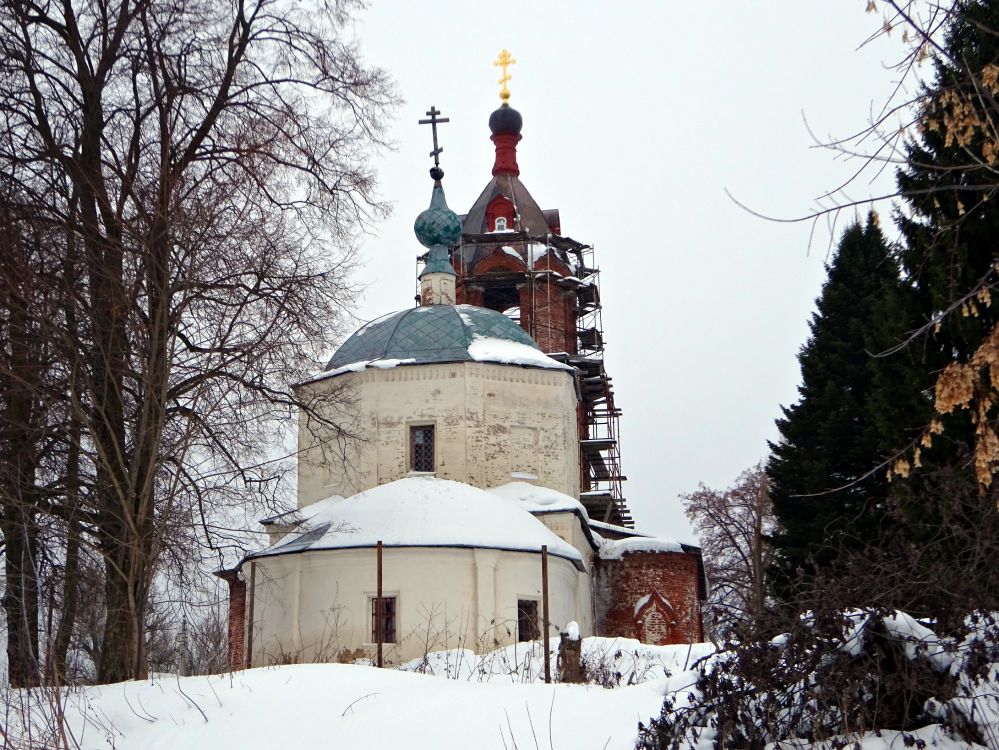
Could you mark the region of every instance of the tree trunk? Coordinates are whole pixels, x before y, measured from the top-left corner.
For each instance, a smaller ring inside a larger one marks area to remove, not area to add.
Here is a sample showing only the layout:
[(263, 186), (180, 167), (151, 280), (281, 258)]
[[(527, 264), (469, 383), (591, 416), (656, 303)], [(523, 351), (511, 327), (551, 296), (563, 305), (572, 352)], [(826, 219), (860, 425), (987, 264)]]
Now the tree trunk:
[(7, 649), (10, 683), (14, 686), (30, 686), (38, 683), (38, 560), (36, 467), (38, 463), (36, 389), (40, 375), (38, 338), (31, 326), (31, 315), (27, 306), (32, 293), (30, 272), (19, 233), (15, 230), (13, 217), (5, 214), (7, 225), (2, 248), (10, 264), (0, 282), (3, 306), (7, 314), (6, 336), (10, 354), (0, 381), (4, 404), (0, 419), (0, 502), (5, 553), (6, 586), (3, 601), (7, 622)]
[[(169, 262), (170, 247), (166, 220), (170, 191), (164, 181), (158, 200), (157, 216), (149, 232), (146, 263), (147, 315), (141, 370), (135, 397), (139, 419), (132, 429), (132, 450), (127, 468), (129, 493), (126, 499), (116, 492), (127, 523), (118, 523), (109, 516), (108, 528), (114, 531), (105, 538), (107, 615), (99, 680), (105, 682), (145, 678), (147, 674), (145, 643), (145, 617), (150, 577), (161, 546), (155, 534), (156, 477), (166, 413), (166, 393), (171, 364), (168, 345), (170, 325)], [(109, 497), (105, 507), (113, 508), (114, 499)]]
[(101, 661), (98, 668), (98, 682), (103, 683), (118, 682), (133, 679), (144, 679), (147, 675), (144, 635), (144, 625), (151, 557), (146, 545), (149, 541), (148, 536), (144, 540), (133, 531), (126, 531), (124, 524), (106, 516), (101, 529), (102, 556), (105, 562), (105, 591), (107, 612), (101, 647)]
[(3, 520), (3, 533), (5, 541), (5, 561), (6, 589), (3, 599), (3, 603), (7, 621), (7, 654), (10, 685), (14, 687), (27, 687), (37, 685), (39, 681), (38, 664), (38, 584), (36, 572), (37, 542), (34, 513), (19, 505), (10, 505), (5, 510)]
[(64, 573), (62, 605), (58, 627), (54, 638), (48, 670), (50, 682), (57, 685), (67, 684), (69, 675), (67, 657), (75, 625), (78, 606), (78, 599), (80, 572), (80, 538), (81, 530), (79, 522), (74, 517), (69, 524)]
[[(67, 658), (77, 618), (80, 581), (80, 549), (82, 526), (79, 516), (81, 512), (80, 489), (82, 482), (80, 458), (81, 448), (82, 419), (76, 404), (71, 404), (70, 409), (65, 477), (65, 505), (67, 516), (67, 541), (64, 574), (62, 604), (59, 622), (51, 650), (48, 674), (52, 684), (67, 684), (69, 676)], [(67, 331), (78, 332), (78, 321), (74, 292), (78, 288), (77, 253), (73, 234), (66, 231), (66, 253), (63, 261), (62, 298)], [(80, 386), (77, 366), (71, 366), (70, 392), (80, 396)], [(63, 349), (71, 363), (79, 363), (75, 346), (68, 346)], [(75, 222), (75, 198), (71, 204), (70, 215)]]
[(98, 200), (90, 186), (82, 186), (80, 202), (86, 264), (90, 293), (90, 323), (93, 345), (90, 352), (89, 382), (85, 384), (93, 404), (90, 419), (90, 431), (95, 447), (98, 531), (105, 569), (106, 619), (97, 681), (105, 683), (144, 678), (146, 669), (142, 659), (142, 587), (137, 584), (138, 577), (146, 575), (146, 566), (136, 563), (142, 556), (137, 525), (134, 483), (129, 471), (132, 458), (126, 435), (126, 409), (124, 398), (129, 346), (126, 324), (128, 300), (125, 288), (123, 253), (119, 234), (107, 236), (100, 229)]
[(767, 542), (764, 532), (764, 521), (769, 509), (768, 478), (763, 474), (757, 496), (753, 524), (752, 549), (752, 576), (749, 606), (749, 613), (754, 620), (763, 613), (766, 602), (766, 574), (764, 556)]

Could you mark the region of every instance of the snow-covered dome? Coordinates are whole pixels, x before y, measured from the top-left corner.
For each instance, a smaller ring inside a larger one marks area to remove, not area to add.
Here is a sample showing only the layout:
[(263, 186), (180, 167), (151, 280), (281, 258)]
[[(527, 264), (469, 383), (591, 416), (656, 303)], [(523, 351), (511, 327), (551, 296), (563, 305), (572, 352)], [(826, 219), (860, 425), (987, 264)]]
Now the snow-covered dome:
[(339, 348), (326, 366), (327, 375), (373, 367), (468, 361), (490, 362), (556, 369), (570, 369), (543, 354), (534, 341), (520, 326), (502, 313), (469, 305), (427, 305), (389, 314), (362, 327)]
[(582, 568), (582, 556), (577, 549), (561, 539), (527, 511), (508, 499), (464, 483), (424, 476), (403, 478), (345, 498), (333, 497), (302, 508), (285, 520), (297, 522), (298, 528), (272, 547), (249, 557), (253, 558), (316, 550), (326, 550), (374, 547), (379, 540), (386, 547), (436, 547), (481, 548), (539, 553), (546, 544), (550, 555), (567, 559)]

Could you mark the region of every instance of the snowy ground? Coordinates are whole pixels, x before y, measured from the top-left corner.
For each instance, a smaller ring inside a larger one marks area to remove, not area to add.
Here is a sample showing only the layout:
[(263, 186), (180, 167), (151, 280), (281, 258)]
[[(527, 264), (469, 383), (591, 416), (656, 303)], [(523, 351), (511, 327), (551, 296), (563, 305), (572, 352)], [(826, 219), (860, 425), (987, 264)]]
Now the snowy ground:
[[(288, 665), (207, 677), (156, 676), (150, 680), (72, 690), (61, 695), (16, 690), (0, 696), (7, 715), (0, 715), (0, 748), (23, 750), (58, 747), (127, 750), (149, 749), (236, 750), (336, 747), (376, 749), (433, 748), (441, 750), (491, 748), (534, 750), (631, 750), (636, 742), (638, 722), (658, 715), (667, 691), (689, 692), (694, 681), (693, 662), (711, 651), (710, 644), (652, 648), (627, 639), (587, 638), (583, 645), (584, 661), (600, 667), (604, 683), (621, 687), (543, 685), (541, 649), (521, 644), (478, 657), (467, 651), (442, 652), (393, 670), (354, 664)], [(864, 750), (904, 749), (905, 739), (892, 731), (859, 739)], [(930, 747), (957, 750), (969, 747), (946, 738), (935, 725), (916, 733)], [(66, 733), (61, 737), (52, 734), (53, 716), (64, 713)], [(31, 716), (31, 725), (22, 726), (17, 716)]]
[[(619, 638), (590, 637), (583, 639), (582, 659), (593, 682), (604, 687), (621, 687), (668, 678), (671, 689), (682, 689), (693, 683), (695, 677), (692, 671), (698, 660), (713, 653), (714, 648), (710, 642), (678, 646), (650, 646), (633, 639)], [(481, 655), (462, 649), (434, 652), (400, 666), (403, 670), (468, 681), (503, 683), (543, 682), (544, 669), (543, 648), (540, 642), (515, 644)], [(551, 669), (556, 670), (557, 642), (552, 639)]]
[[(395, 670), (359, 665), (289, 665), (208, 677), (157, 676), (150, 680), (74, 690), (58, 696), (16, 690), (7, 694), (6, 737), (0, 748), (53, 747), (62, 740), (68, 746), (89, 749), (187, 748), (193, 750), (249, 750), (255, 748), (307, 748), (324, 746), (378, 748), (517, 748), (630, 749), (635, 745), (638, 723), (658, 715), (666, 691), (688, 688), (694, 675), (684, 669), (711, 648), (703, 643), (680, 647), (649, 647), (627, 639), (590, 638), (584, 640), (584, 657), (602, 670), (602, 682), (621, 688), (544, 684), (541, 644), (520, 644), (478, 657), (470, 651), (439, 652)], [(64, 711), (68, 731), (64, 740), (52, 736), (53, 716)], [(32, 716), (32, 725), (18, 728), (17, 714)]]
[[(658, 713), (668, 684), (664, 679), (614, 690), (591, 686), (478, 683), (355, 665), (323, 664), (254, 669), (230, 675), (180, 678), (164, 676), (153, 680), (90, 688), (68, 696), (66, 712), (72, 737), (83, 748), (241, 750), (256, 748), (436, 748), (442, 750), (476, 748), (601, 748), (626, 750), (634, 747), (638, 723)], [(37, 746), (27, 737), (12, 738), (10, 748), (49, 747), (43, 728), (34, 730)]]

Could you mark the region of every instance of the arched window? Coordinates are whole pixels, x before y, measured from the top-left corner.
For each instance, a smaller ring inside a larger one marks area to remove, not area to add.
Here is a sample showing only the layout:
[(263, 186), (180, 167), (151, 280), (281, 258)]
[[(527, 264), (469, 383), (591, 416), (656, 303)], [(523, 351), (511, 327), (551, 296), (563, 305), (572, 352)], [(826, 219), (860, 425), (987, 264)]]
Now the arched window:
[(507, 231), (507, 219), (504, 217), (497, 217), (495, 221), (495, 231)]

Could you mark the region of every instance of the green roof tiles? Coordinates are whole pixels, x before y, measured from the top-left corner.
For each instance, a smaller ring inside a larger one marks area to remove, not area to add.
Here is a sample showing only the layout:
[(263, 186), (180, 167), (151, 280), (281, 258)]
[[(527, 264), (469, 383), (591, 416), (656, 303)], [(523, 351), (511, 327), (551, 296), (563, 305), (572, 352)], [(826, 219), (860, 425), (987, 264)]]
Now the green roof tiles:
[(537, 345), (519, 325), (501, 313), (468, 305), (428, 305), (393, 313), (378, 319), (361, 328), (340, 347), (327, 364), (327, 371), (358, 363), (382, 360), (401, 360), (403, 364), (473, 361), (468, 349), (475, 338), (488, 338), (516, 342), (538, 351)]
[(419, 241), (427, 248), (431, 248), (437, 245), (448, 247), (460, 240), (461, 230), (461, 223), (459, 218), (447, 205), (441, 184), (437, 180), (433, 188), (430, 206), (419, 214), (414, 224), (414, 230)]
[(418, 239), (429, 251), (425, 266), (420, 274), (420, 278), (431, 273), (445, 273), (451, 275), (456, 275), (450, 263), (448, 249), (461, 238), (461, 223), (459, 217), (448, 208), (440, 180), (436, 180), (433, 188), (430, 206), (417, 217), (413, 228)]

